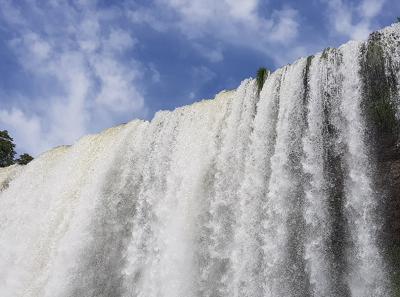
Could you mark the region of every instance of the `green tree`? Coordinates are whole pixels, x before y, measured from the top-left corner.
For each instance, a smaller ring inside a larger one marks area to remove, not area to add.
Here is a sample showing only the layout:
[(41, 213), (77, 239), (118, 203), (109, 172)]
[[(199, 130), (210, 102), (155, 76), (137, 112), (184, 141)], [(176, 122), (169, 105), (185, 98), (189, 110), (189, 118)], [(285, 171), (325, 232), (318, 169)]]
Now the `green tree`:
[(25, 165), (29, 163), (29, 162), (33, 160), (33, 157), (26, 153), (25, 153), (21, 155), (20, 155), (18, 159), (15, 160), (17, 164), (21, 165)]
[(0, 131), (0, 167), (5, 167), (14, 164), (14, 158), (16, 153), (15, 150), (15, 145), (13, 142), (13, 138), (9, 135), (7, 130), (2, 130), (4, 131)]
[(397, 17), (397, 22), (400, 23), (400, 17)]

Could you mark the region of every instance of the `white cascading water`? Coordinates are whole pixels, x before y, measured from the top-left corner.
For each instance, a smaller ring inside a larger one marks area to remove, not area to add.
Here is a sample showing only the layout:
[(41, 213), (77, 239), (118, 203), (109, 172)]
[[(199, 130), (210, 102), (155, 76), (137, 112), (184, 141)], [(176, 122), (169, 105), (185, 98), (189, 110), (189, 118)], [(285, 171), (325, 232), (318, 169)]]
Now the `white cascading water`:
[[(151, 122), (137, 120), (82, 139), (73, 146), (58, 147), (42, 155), (26, 166), (14, 166), (0, 170), (0, 296), (5, 297), (229, 297), (394, 297), (390, 277), (379, 239), (380, 226), (376, 219), (376, 212), (380, 205), (379, 195), (374, 186), (374, 163), (366, 137), (367, 124), (363, 107), (363, 79), (360, 69), (362, 49), (369, 42), (351, 42), (337, 49), (330, 49), (277, 70), (269, 75), (259, 96), (255, 80), (244, 80), (237, 90), (220, 92), (214, 100), (207, 100), (169, 112), (159, 112)], [(381, 31), (383, 40), (400, 39), (400, 25), (394, 25)], [(400, 64), (399, 48), (387, 46), (384, 53), (398, 69)], [(400, 84), (400, 72), (396, 72), (396, 80)]]

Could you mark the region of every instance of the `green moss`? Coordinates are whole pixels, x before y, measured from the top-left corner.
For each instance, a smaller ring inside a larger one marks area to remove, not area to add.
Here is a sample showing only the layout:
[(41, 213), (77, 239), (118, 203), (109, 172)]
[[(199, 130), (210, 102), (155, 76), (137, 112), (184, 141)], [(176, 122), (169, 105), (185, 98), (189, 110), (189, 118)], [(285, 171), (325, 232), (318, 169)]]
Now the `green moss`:
[[(388, 152), (387, 143), (395, 144), (398, 138), (399, 124), (396, 115), (396, 107), (395, 99), (398, 93), (394, 67), (389, 55), (385, 55), (381, 33), (372, 33), (367, 43), (363, 46), (360, 72), (363, 84), (363, 109), (369, 127), (368, 132), (371, 141), (376, 143), (377, 154)], [(391, 226), (387, 231), (388, 239), (383, 241), (383, 246), (385, 250), (385, 259), (387, 262), (390, 273), (393, 292), (393, 296), (400, 297), (400, 242), (393, 239), (390, 236), (394, 231)], [(384, 216), (385, 225), (391, 225), (392, 218)], [(387, 188), (387, 181), (382, 181), (385, 185)]]
[(314, 55), (311, 55), (307, 57), (306, 64), (306, 68), (308, 72), (309, 67), (310, 68), (312, 60), (314, 57)]
[[(303, 106), (305, 106), (307, 105), (309, 90), (309, 78), (310, 68), (312, 60), (315, 57), (312, 55), (307, 57), (305, 68), (303, 74), (303, 85), (304, 89), (303, 98)], [(304, 113), (304, 119), (306, 122), (306, 113)]]
[(363, 78), (364, 84), (365, 110), (368, 117), (379, 133), (386, 133), (394, 135), (398, 128), (398, 122), (396, 118), (396, 109), (392, 99), (397, 91), (395, 80), (392, 74), (385, 69), (385, 63), (387, 64), (384, 54), (379, 35), (372, 35), (366, 47), (363, 49), (364, 53), (364, 59), (361, 64), (361, 73)]
[(397, 128), (397, 121), (395, 115), (395, 109), (392, 102), (391, 102), (384, 97), (379, 98), (370, 107), (370, 112), (372, 117), (374, 121), (381, 131), (388, 132), (390, 133)]
[(309, 85), (308, 87), (309, 73), (311, 64), (314, 57), (313, 55), (307, 57), (305, 68), (303, 76), (303, 83), (305, 91), (306, 94), (308, 91)]
[(257, 87), (257, 91), (258, 97), (263, 87), (264, 83), (267, 78), (269, 74), (269, 71), (264, 67), (262, 67), (257, 70), (256, 79)]
[(398, 245), (393, 245), (388, 251), (389, 260), (392, 264), (392, 273), (390, 273), (392, 282), (393, 297), (400, 297), (400, 245), (396, 244)]
[(328, 57), (329, 52), (333, 49), (329, 47), (327, 48), (325, 48), (322, 53), (321, 56), (321, 58), (326, 60)]

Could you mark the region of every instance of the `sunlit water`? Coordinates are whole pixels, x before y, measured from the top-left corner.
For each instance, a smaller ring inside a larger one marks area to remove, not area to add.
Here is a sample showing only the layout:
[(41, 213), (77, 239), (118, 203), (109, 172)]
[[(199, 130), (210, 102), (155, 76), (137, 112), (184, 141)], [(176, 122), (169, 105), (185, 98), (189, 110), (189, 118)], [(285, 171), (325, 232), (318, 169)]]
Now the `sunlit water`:
[[(83, 138), (73, 146), (56, 148), (44, 154), (25, 167), (14, 166), (0, 170), (0, 297), (36, 296), (57, 297), (122, 296), (159, 297), (262, 297), (377, 297), (392, 296), (390, 279), (378, 240), (380, 229), (376, 219), (376, 211), (381, 202), (373, 184), (374, 162), (370, 155), (369, 145), (365, 140), (366, 127), (360, 69), (365, 43), (351, 42), (337, 49), (330, 49), (309, 58), (303, 58), (270, 74), (259, 96), (253, 79), (243, 81), (237, 90), (221, 92), (215, 99), (201, 102), (169, 112), (159, 112), (151, 122), (136, 121)], [(400, 81), (398, 41), (400, 26), (393, 26), (383, 31), (384, 54), (396, 71), (396, 81)]]

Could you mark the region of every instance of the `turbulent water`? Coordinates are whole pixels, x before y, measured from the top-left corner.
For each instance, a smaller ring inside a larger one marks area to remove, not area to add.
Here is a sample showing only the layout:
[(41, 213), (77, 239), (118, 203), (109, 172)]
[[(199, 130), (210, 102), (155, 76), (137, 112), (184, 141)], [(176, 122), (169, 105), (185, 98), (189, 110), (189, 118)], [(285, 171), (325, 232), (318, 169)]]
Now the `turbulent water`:
[[(32, 296), (61, 297), (134, 297), (243, 297), (378, 297), (395, 296), (391, 275), (391, 265), (384, 253), (384, 245), (380, 239), (382, 221), (378, 213), (384, 197), (376, 185), (376, 165), (370, 133), (374, 121), (384, 121), (394, 114), (396, 122), (399, 118), (400, 48), (400, 25), (394, 25), (372, 35), (367, 42), (351, 42), (337, 49), (329, 49), (279, 69), (269, 75), (260, 94), (253, 79), (244, 80), (237, 90), (220, 92), (215, 99), (201, 102), (169, 112), (159, 112), (151, 122), (137, 120), (82, 139), (73, 146), (58, 147), (42, 155), (25, 167), (12, 167), (0, 170), (0, 296), (5, 297)], [(389, 114), (377, 119), (373, 115), (380, 112), (379, 98)], [(381, 84), (370, 85), (378, 79), (383, 80)], [(377, 90), (381, 97), (373, 97)]]

